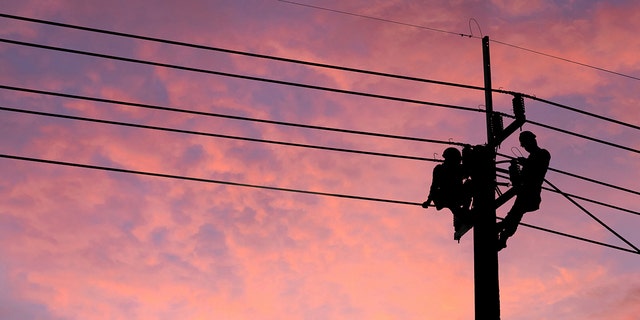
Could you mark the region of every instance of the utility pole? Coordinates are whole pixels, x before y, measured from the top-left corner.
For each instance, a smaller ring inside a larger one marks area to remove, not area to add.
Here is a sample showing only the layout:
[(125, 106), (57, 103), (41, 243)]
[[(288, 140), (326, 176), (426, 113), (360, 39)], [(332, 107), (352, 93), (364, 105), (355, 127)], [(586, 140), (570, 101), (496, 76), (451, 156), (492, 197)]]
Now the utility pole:
[(474, 268), (475, 320), (500, 320), (499, 278), (496, 221), (496, 205), (495, 192), (497, 184), (496, 177), (496, 161), (497, 134), (494, 130), (493, 121), (493, 108), (491, 78), (491, 70), (489, 44), (489, 37), (485, 36), (482, 40), (485, 94), (485, 100), (487, 127), (487, 136), (488, 142), (486, 146), (481, 146), (477, 152), (477, 172), (473, 178), (475, 187), (474, 202), (475, 211), (474, 238)]

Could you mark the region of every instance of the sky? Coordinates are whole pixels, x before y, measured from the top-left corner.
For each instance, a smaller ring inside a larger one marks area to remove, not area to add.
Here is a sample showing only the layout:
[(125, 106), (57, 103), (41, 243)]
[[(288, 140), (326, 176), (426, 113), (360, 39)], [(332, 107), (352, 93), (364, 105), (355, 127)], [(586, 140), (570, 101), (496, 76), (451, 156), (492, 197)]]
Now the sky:
[[(209, 116), (216, 114), (475, 145), (487, 143), (484, 91), (331, 69), (100, 33), (0, 17), (0, 133), (0, 286), (0, 319), (472, 319), (474, 315), (473, 231), (454, 242), (451, 213), (417, 205), (426, 199), (432, 171), (448, 144), (388, 138)], [(59, 1), (4, 0), (0, 13), (224, 49), (473, 86), (484, 86), (481, 37), (490, 38), (492, 87), (525, 94), (527, 121), (522, 129), (533, 131), (552, 157), (547, 179), (562, 191), (577, 196), (580, 208), (558, 193), (543, 191), (541, 209), (524, 215), (524, 223), (613, 246), (606, 246), (522, 226), (499, 254), (501, 318), (511, 320), (556, 319), (636, 319), (640, 311), (640, 256), (626, 243), (589, 216), (589, 212), (637, 248), (640, 244), (640, 134), (639, 90), (640, 86), (640, 4), (636, 1), (535, 1), (300, 0), (299, 4), (274, 0), (154, 1)], [(212, 134), (407, 156), (399, 158), (216, 137)], [(180, 130), (173, 132), (23, 113), (27, 110)], [(6, 40), (84, 51), (157, 63), (152, 65), (10, 43)], [(497, 152), (511, 156), (528, 155), (518, 144), (517, 133), (504, 140)], [(24, 158), (170, 175), (162, 177), (31, 161)], [(214, 183), (226, 182), (363, 197), (358, 199)], [(510, 94), (493, 92), (494, 110), (512, 115)], [(118, 104), (26, 91), (22, 89), (127, 102)], [(144, 108), (131, 103), (201, 112), (192, 113)], [(336, 89), (340, 92), (293, 86), (288, 83)], [(276, 83), (228, 76), (235, 75), (286, 82)], [(465, 107), (458, 110), (414, 101)], [(512, 201), (496, 210), (503, 218)], [(390, 101), (369, 95), (401, 98)], [(225, 75), (184, 69), (211, 70)]]

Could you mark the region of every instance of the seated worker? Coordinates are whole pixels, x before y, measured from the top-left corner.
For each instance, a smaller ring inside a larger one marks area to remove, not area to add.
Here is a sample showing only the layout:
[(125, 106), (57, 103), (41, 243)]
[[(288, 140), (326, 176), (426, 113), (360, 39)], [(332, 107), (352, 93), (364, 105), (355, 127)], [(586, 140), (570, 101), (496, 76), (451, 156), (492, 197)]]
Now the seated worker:
[(428, 208), (433, 202), (437, 210), (444, 208), (448, 208), (452, 213), (455, 232), (454, 239), (459, 240), (463, 233), (468, 230), (463, 229), (465, 224), (468, 224), (469, 207), (471, 203), (471, 195), (467, 184), (463, 183), (466, 177), (461, 163), (462, 157), (460, 151), (455, 148), (451, 147), (444, 150), (443, 154), (444, 162), (436, 166), (433, 171), (432, 181), (429, 194), (427, 199), (422, 205), (423, 208)]
[[(519, 158), (512, 162), (510, 169), (510, 178), (516, 191), (516, 199), (512, 207), (503, 220), (504, 221), (498, 223), (498, 251), (506, 247), (506, 242), (509, 237), (513, 236), (524, 214), (530, 212), (538, 210), (540, 206), (542, 185), (550, 162), (550, 153), (546, 150), (539, 147), (535, 135), (529, 131), (524, 131), (519, 135), (520, 144), (529, 154), (529, 158)], [(518, 166), (522, 166), (521, 171)]]

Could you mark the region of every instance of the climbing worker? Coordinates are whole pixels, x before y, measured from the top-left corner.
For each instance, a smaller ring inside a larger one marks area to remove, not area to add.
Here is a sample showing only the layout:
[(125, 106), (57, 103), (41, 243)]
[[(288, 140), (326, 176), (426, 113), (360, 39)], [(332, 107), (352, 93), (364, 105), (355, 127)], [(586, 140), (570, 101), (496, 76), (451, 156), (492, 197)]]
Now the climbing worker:
[(548, 169), (551, 156), (548, 151), (539, 147), (536, 138), (535, 134), (529, 131), (524, 131), (519, 135), (520, 144), (529, 154), (528, 158), (518, 158), (513, 160), (510, 169), (510, 179), (516, 192), (516, 199), (512, 207), (503, 220), (498, 223), (498, 250), (505, 248), (508, 237), (513, 236), (522, 218), (525, 213), (535, 211), (539, 209), (541, 201), (541, 190), (545, 175)]
[(451, 147), (444, 150), (443, 154), (444, 162), (436, 166), (433, 171), (432, 181), (429, 194), (427, 199), (422, 205), (423, 208), (428, 208), (433, 203), (438, 211), (444, 208), (448, 208), (452, 213), (455, 232), (454, 239), (459, 240), (463, 233), (469, 229), (463, 230), (464, 226), (468, 223), (469, 207), (471, 203), (471, 195), (468, 187), (464, 182), (466, 177), (461, 163), (462, 155), (458, 149)]

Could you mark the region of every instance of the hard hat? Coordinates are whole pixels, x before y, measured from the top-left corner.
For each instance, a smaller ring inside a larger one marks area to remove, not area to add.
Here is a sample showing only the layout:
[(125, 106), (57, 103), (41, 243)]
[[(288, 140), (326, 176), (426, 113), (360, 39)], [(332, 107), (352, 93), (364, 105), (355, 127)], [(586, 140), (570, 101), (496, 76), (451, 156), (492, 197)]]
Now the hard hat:
[(443, 158), (446, 159), (461, 159), (461, 155), (460, 151), (456, 148), (452, 147), (445, 149), (443, 153)]
[(536, 137), (537, 136), (530, 131), (524, 131), (520, 133), (519, 138), (525, 140), (534, 140)]

